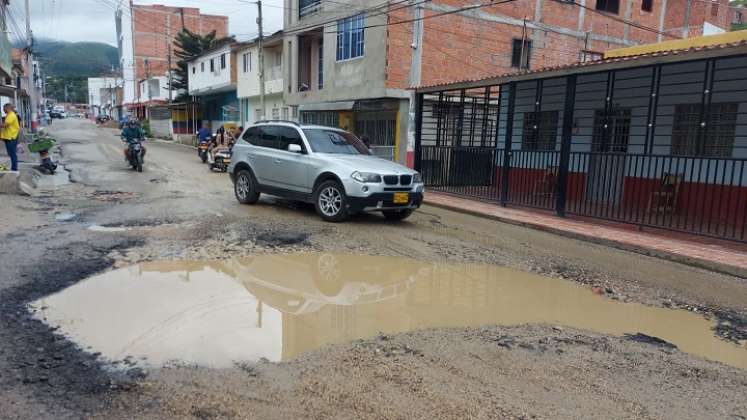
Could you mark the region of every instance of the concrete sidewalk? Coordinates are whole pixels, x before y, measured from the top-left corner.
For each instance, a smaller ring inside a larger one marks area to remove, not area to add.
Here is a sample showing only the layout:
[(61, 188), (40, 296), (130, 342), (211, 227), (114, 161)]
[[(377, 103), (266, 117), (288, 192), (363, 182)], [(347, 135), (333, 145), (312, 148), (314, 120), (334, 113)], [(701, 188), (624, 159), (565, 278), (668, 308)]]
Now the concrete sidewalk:
[(649, 228), (639, 231), (637, 226), (591, 219), (572, 217), (562, 218), (555, 216), (553, 212), (502, 206), (435, 192), (427, 192), (425, 199), (426, 204), (539, 230), (590, 242), (604, 245), (741, 277), (747, 278), (747, 244)]

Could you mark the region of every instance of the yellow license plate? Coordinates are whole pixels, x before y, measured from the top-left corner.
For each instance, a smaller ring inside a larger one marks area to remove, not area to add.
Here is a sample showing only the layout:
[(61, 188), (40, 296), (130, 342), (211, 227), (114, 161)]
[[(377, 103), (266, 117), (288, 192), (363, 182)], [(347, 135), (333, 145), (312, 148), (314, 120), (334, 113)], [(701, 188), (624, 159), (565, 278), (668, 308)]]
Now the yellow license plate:
[(405, 192), (395, 192), (393, 196), (393, 203), (396, 204), (405, 204), (409, 203), (409, 193)]

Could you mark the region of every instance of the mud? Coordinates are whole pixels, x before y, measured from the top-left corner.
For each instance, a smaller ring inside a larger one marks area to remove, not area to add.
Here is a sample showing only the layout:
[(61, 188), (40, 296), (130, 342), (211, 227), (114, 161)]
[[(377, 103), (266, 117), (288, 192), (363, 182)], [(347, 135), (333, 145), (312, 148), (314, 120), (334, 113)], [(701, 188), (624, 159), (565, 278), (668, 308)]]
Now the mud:
[(111, 361), (140, 360), (149, 367), (160, 367), (172, 361), (211, 367), (230, 367), (236, 363), (264, 359), (281, 362), (326, 345), (375, 336), (379, 332), (391, 334), (425, 328), (475, 327), (485, 325), (549, 324), (604, 333), (686, 352), (747, 370), (747, 349), (719, 339), (712, 331), (715, 323), (689, 311), (649, 307), (607, 299), (572, 283), (500, 267), (476, 264), (436, 264), (403, 258), (321, 253), (273, 255), (205, 262), (195, 261), (151, 262), (111, 271), (80, 282), (61, 292), (30, 304), (37, 316), (83, 347)]
[[(500, 266), (579, 284), (597, 302), (690, 314), (705, 325), (697, 333), (710, 329), (732, 348), (743, 344), (747, 325), (747, 280), (425, 206), (404, 223), (391, 224), (378, 215), (358, 215), (345, 224), (323, 224), (311, 209), (263, 196), (256, 206), (237, 205), (225, 173), (208, 175), (192, 149), (152, 143), (143, 176), (132, 173), (122, 162), (120, 143), (113, 130), (99, 129), (83, 121), (54, 122), (66, 165), (76, 183), (30, 197), (4, 197), (0, 203), (0, 310), (0, 418), (187, 418), (202, 417), (277, 418), (747, 418), (745, 371), (692, 354), (675, 339), (639, 328), (624, 328), (610, 335), (572, 329), (554, 320), (543, 325), (463, 327), (476, 324), (477, 312), (488, 314), (481, 322), (493, 324), (501, 309), (484, 311), (477, 304), (456, 305), (472, 295), (468, 286), (480, 281), (443, 281), (444, 287), (426, 296), (431, 305), (412, 304), (423, 296), (409, 291), (370, 307), (401, 314), (398, 324), (380, 335), (365, 305), (329, 303), (330, 297), (340, 296), (334, 283), (317, 287), (320, 310), (295, 316), (277, 309), (290, 300), (282, 292), (278, 303), (239, 277), (219, 274), (255, 304), (243, 319), (257, 319), (256, 301), (263, 300), (262, 313), (280, 313), (296, 330), (282, 329), (287, 339), (298, 337), (302, 345), (283, 343), (284, 348), (310, 349), (282, 362), (244, 360), (226, 368), (208, 368), (173, 360), (161, 368), (138, 369), (146, 364), (134, 357), (126, 358), (114, 369), (97, 350), (81, 348), (27, 313), (27, 303), (72, 288), (82, 280), (148, 261), (195, 260), (226, 263), (243, 257), (274, 256), (309, 251), (413, 258), (420, 264)], [(452, 328), (417, 329), (417, 319), (402, 314), (426, 315), (441, 305), (447, 320), (468, 320)], [(634, 341), (621, 334), (640, 334), (677, 345), (678, 349)], [(322, 332), (318, 344), (306, 339), (306, 326)], [(75, 221), (54, 222), (55, 213), (77, 213)], [(116, 232), (89, 231), (91, 225), (127, 228)], [(226, 324), (224, 340), (236, 335), (234, 326)], [(491, 291), (491, 302), (501, 302), (501, 293)], [(274, 243), (273, 233), (292, 236)], [(452, 299), (451, 303), (437, 300), (441, 294)], [(54, 353), (55, 342), (66, 349)], [(107, 311), (102, 305), (95, 316)]]

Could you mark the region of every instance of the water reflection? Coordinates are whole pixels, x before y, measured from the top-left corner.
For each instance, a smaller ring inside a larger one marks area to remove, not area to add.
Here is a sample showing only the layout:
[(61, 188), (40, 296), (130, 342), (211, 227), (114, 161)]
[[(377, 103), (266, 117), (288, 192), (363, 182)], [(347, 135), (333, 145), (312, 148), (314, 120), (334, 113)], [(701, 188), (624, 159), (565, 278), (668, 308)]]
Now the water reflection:
[(422, 328), (541, 323), (563, 325), (612, 334), (643, 332), (673, 342), (682, 350), (747, 369), (747, 351), (713, 337), (711, 322), (693, 313), (606, 300), (575, 284), (499, 267), (483, 265), (451, 265), (427, 263), (404, 258), (323, 254), (299, 254), (257, 257), (222, 261), (178, 261), (145, 263), (93, 277), (33, 304), (38, 314), (83, 346), (88, 346), (113, 360), (146, 357), (151, 365), (161, 365), (171, 359), (219, 368), (240, 360), (284, 360), (327, 344), (374, 336), (379, 332), (393, 333)]

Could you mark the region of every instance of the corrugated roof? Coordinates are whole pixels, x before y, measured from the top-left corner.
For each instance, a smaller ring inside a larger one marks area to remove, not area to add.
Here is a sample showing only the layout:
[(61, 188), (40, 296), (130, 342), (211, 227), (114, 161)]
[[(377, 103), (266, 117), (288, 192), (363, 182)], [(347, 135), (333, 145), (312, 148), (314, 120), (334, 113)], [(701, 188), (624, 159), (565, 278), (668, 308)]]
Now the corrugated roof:
[(642, 54), (615, 57), (586, 62), (577, 62), (561, 65), (551, 66), (525, 71), (508, 72), (486, 77), (466, 79), (446, 82), (442, 82), (414, 87), (415, 90), (438, 88), (447, 88), (453, 85), (476, 84), (489, 81), (494, 82), (498, 79), (508, 78), (567, 70), (585, 69), (607, 64), (624, 63), (635, 62), (642, 59), (651, 58), (673, 56), (680, 56), (705, 51), (735, 49), (744, 49), (747, 45), (747, 39), (742, 41), (715, 45), (697, 46), (684, 49), (664, 51), (659, 51)]

